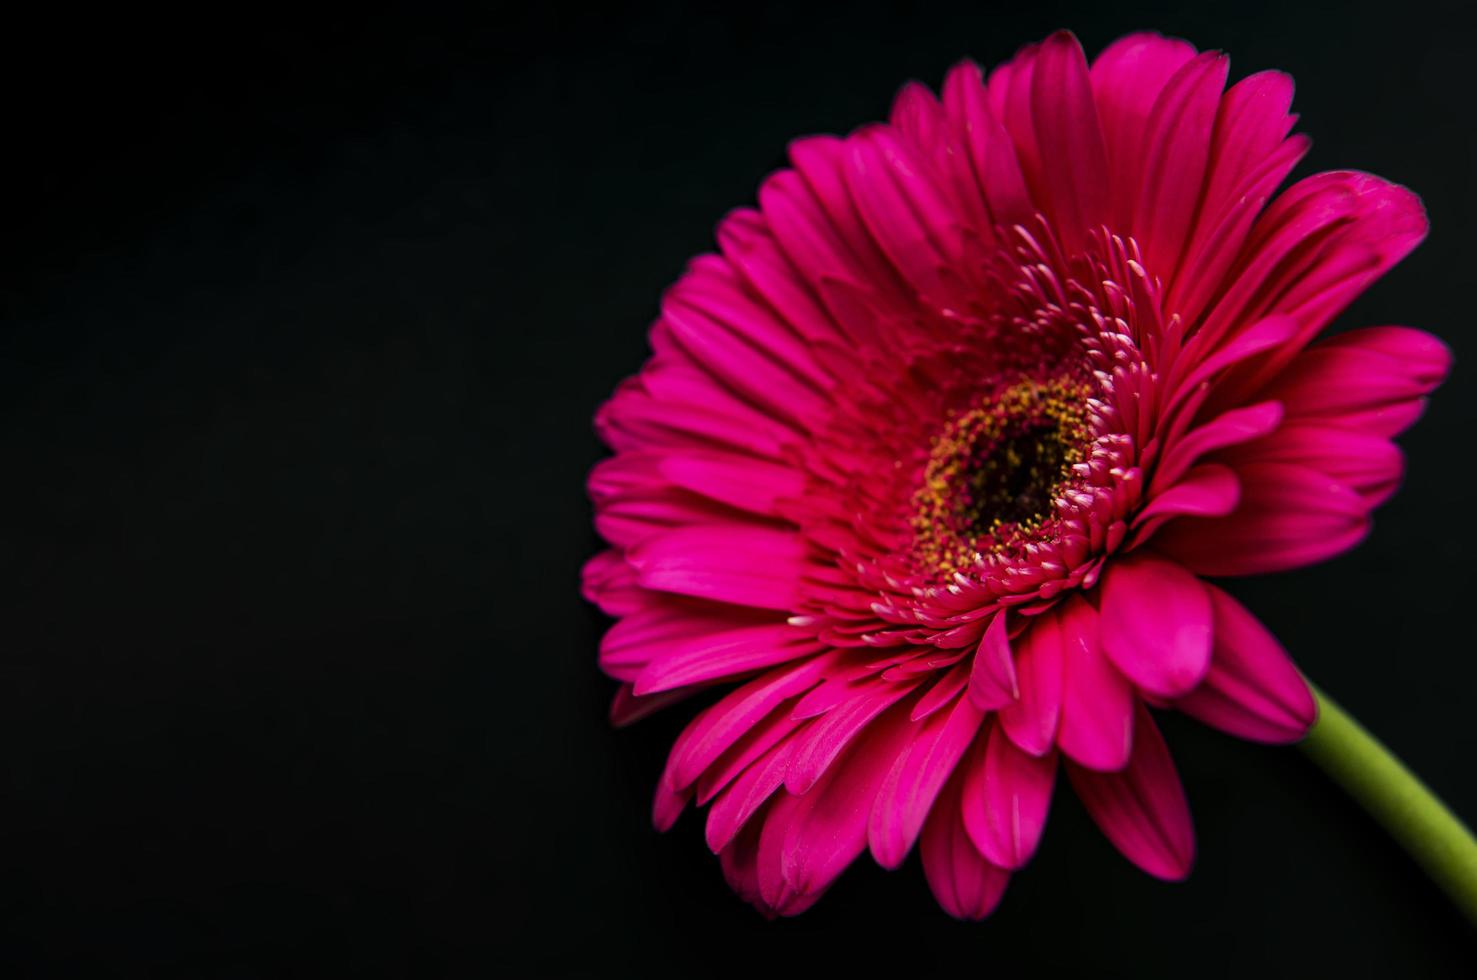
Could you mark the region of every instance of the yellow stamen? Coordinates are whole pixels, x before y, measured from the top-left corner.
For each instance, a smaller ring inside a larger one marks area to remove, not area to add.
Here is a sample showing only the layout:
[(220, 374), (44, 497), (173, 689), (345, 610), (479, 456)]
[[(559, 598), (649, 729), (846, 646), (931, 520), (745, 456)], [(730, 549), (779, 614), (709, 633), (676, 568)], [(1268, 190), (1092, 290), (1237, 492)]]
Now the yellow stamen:
[(1024, 378), (968, 410), (952, 415), (932, 441), (922, 481), (913, 498), (914, 555), (921, 564), (945, 577), (972, 567), (983, 554), (1001, 550), (1038, 530), (1051, 517), (1051, 502), (1074, 465), (1082, 461), (1088, 437), (1086, 402), (1089, 387), (1078, 381), (1063, 379), (1042, 382)]

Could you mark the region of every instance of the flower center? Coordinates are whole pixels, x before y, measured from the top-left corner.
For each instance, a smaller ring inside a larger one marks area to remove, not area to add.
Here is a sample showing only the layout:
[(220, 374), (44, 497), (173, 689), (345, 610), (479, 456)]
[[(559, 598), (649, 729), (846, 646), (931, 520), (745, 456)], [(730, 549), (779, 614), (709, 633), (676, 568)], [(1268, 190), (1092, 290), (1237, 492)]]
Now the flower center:
[(1066, 379), (1041, 382), (1025, 379), (983, 399), (977, 406), (952, 415), (933, 439), (921, 485), (913, 497), (914, 556), (921, 565), (946, 577), (971, 568), (983, 555), (1004, 550), (1037, 534), (1052, 515), (1055, 499), (1073, 474), (1072, 466), (1083, 461), (1089, 440), (1085, 384)]

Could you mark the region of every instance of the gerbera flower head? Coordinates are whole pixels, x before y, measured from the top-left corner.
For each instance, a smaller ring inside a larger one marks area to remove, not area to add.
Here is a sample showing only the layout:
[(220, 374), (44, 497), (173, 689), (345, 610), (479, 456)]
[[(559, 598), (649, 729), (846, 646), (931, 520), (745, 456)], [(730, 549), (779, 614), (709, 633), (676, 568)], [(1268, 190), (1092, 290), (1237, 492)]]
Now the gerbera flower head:
[(1426, 217), (1411, 192), (1362, 172), (1321, 173), (1276, 193), (1309, 144), (1292, 130), (1290, 78), (1264, 71), (1227, 87), (1227, 57), (1150, 33), (1121, 38), (1089, 65), (1075, 37), (1063, 31), (988, 73), (967, 62), (949, 72), (940, 98), (917, 84), (902, 89), (887, 123), (792, 143), (789, 167), (764, 181), (757, 209), (737, 209), (718, 225), (718, 254), (699, 256), (665, 297), (650, 336), (654, 356), (598, 411), (597, 430), (615, 453), (590, 475), (598, 529), (611, 546), (585, 567), (585, 593), (617, 621), (601, 642), (600, 666), (622, 684), (612, 714), (622, 723), (701, 691), (708, 701), (678, 738), (656, 791), (655, 822), (664, 829), (691, 803), (707, 807), (707, 838), (734, 889), (769, 915), (803, 911), (865, 850), (893, 868), (918, 844), (932, 891), (953, 916), (981, 918), (1037, 847), (1059, 767), (1105, 834), (1131, 862), (1166, 880), (1187, 875), (1195, 848), (1185, 795), (1149, 708), (1176, 709), (1232, 734), (1268, 743), (1298, 740), (1314, 721), (1315, 701), (1285, 652), (1247, 610), (1206, 579), (1306, 566), (1354, 546), (1401, 477), (1402, 456), (1390, 440), (1416, 418), (1450, 360), (1441, 342), (1408, 327), (1373, 327), (1316, 340), (1334, 316), (1423, 238)]

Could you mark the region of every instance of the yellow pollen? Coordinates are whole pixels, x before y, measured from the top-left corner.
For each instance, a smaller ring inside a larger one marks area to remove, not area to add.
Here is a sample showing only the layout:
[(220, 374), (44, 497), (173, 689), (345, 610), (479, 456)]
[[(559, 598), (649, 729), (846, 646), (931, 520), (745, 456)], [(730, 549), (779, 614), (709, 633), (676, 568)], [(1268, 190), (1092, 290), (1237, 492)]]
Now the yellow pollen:
[(1090, 389), (1080, 381), (1061, 379), (1044, 382), (1024, 379), (969, 409), (952, 415), (932, 441), (921, 484), (913, 497), (914, 557), (921, 565), (946, 577), (973, 566), (983, 554), (1001, 551), (1037, 532), (1051, 516), (1052, 503), (1074, 464), (1082, 462), (1089, 437), (1085, 405)]

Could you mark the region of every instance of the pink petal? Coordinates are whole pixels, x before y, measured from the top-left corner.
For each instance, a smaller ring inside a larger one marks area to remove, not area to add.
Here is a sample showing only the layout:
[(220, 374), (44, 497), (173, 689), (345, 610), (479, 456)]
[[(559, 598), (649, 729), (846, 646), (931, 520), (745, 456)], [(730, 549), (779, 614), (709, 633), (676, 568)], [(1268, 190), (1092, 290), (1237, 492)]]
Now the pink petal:
[(977, 851), (965, 830), (960, 815), (960, 778), (958, 774), (946, 785), (923, 828), (920, 849), (926, 878), (935, 897), (946, 912), (955, 918), (976, 921), (986, 918), (999, 903), (1010, 877), (1008, 872), (992, 864)]
[(895, 98), (888, 122), (912, 146), (922, 150), (930, 149), (943, 142), (942, 132), (944, 121), (941, 104), (928, 87), (916, 81), (905, 83)]
[(1049, 208), (1055, 220), (1055, 228), (1069, 252), (1084, 242), (1086, 232), (1102, 223), (1107, 218), (1108, 176), (1106, 153), (1083, 50), (1074, 35), (1061, 30), (1043, 41), (1036, 59), (1031, 84), (1031, 111)]
[(951, 710), (938, 712), (928, 717), (899, 756), (882, 784), (871, 812), (868, 828), (870, 848), (878, 863), (887, 868), (898, 868), (911, 849), (938, 794), (979, 729), (984, 713), (967, 698), (960, 698)]
[(1110, 562), (1104, 577), (1099, 622), (1103, 650), (1115, 666), (1141, 689), (1162, 698), (1183, 696), (1199, 684), (1210, 665), (1212, 630), (1211, 603), (1203, 582), (1179, 565), (1142, 552)]
[(691, 788), (673, 789), (665, 779), (659, 780), (654, 795), (652, 807), (652, 822), (655, 829), (663, 834), (672, 827), (683, 812), (692, 795)]
[(1355, 546), (1368, 532), (1367, 506), (1360, 496), (1327, 475), (1307, 467), (1276, 463), (1252, 463), (1237, 468), (1243, 487), (1240, 507), (1228, 517), (1215, 519), (1183, 518), (1168, 525), (1155, 536), (1154, 549), (1204, 577), (1259, 574), (1289, 569), (1324, 560)]
[(852, 741), (863, 733), (879, 715), (917, 688), (917, 683), (886, 683), (878, 682), (865, 688), (845, 702), (832, 709), (809, 727), (803, 737), (797, 737), (795, 755), (786, 779), (788, 792), (798, 795), (808, 792)]
[(1211, 154), (1212, 161), (1206, 184), (1203, 206), (1212, 218), (1246, 181), (1247, 176), (1258, 172), (1283, 144), (1296, 120), (1289, 112), (1294, 92), (1293, 79), (1280, 71), (1263, 71), (1240, 80), (1225, 93), (1215, 125)]
[(1226, 455), (1235, 466), (1251, 462), (1289, 463), (1318, 470), (1358, 493), (1369, 507), (1373, 507), (1387, 499), (1397, 489), (1404, 470), (1404, 460), (1400, 449), (1384, 436), (1343, 426), (1307, 421), (1284, 425), (1271, 435), (1245, 447), (1239, 447)]
[(1210, 670), (1202, 684), (1193, 692), (1176, 702), (1175, 707), (1207, 724), (1242, 738), (1276, 744), (1296, 741), (1304, 737), (1317, 718), (1317, 706), (1311, 690), (1279, 643), (1255, 617), (1225, 592), (1207, 584), (1214, 611), (1215, 646)]
[(764, 462), (731, 454), (686, 452), (665, 455), (659, 464), (661, 474), (675, 485), (729, 505), (761, 515), (777, 516), (775, 505), (777, 500), (798, 496), (804, 491), (805, 476), (792, 467)]
[[(735, 741), (698, 776), (695, 783), (695, 799), (699, 806), (705, 805), (767, 755), (776, 746), (787, 742), (803, 725), (789, 714), (789, 704), (785, 702), (741, 733)], [(680, 777), (674, 772), (673, 780)]]
[(925, 718), (952, 702), (956, 696), (965, 690), (972, 664), (965, 662), (960, 662), (941, 676), (920, 697), (911, 714), (911, 719), (915, 721)]
[(1419, 413), (1422, 398), (1438, 385), (1448, 373), (1452, 356), (1443, 343), (1429, 334), (1407, 328), (1381, 327), (1350, 331), (1311, 347), (1297, 356), (1274, 383), (1268, 394), (1282, 400), (1289, 418), (1320, 419), (1385, 435), (1394, 435), (1408, 425)]
[(1046, 192), (1041, 171), (1041, 158), (1033, 118), (1033, 76), (1041, 45), (1031, 44), (1020, 49), (1012, 60), (995, 66), (989, 73), (986, 83), (986, 104), (992, 116), (1001, 123), (1014, 147), (1017, 161), (1033, 202), (1044, 200)]
[(614, 624), (601, 639), (599, 658), (601, 669), (611, 676), (623, 680), (634, 680), (652, 661), (664, 658), (703, 638), (749, 626), (775, 624), (776, 618), (773, 612), (750, 610), (742, 607), (708, 606), (648, 592), (649, 600)]
[[(784, 822), (768, 821), (761, 839), (760, 880), (765, 899), (783, 915), (792, 914), (814, 901), (866, 847), (868, 818), (879, 791), (896, 758), (915, 736), (918, 725), (908, 721), (908, 706), (905, 702), (878, 721), (824, 777), (803, 796), (784, 796), (779, 803), (794, 809)], [(766, 889), (766, 851), (778, 872), (778, 881), (770, 878)]]
[[(722, 503), (708, 499), (675, 486), (659, 472), (660, 455), (654, 453), (624, 452), (600, 462), (590, 474), (588, 490), (595, 507), (595, 525), (602, 537), (619, 548), (629, 549), (654, 535), (682, 525), (699, 523), (714, 524), (750, 519), (745, 515)], [(766, 465), (750, 457), (743, 457), (759, 465)]]
[(1178, 310), (1189, 322), (1195, 322), (1209, 297), (1221, 284), (1226, 270), (1242, 244), (1255, 216), (1306, 150), (1308, 141), (1302, 137), (1286, 138), (1297, 118), (1289, 113), (1293, 92), (1292, 78), (1281, 72), (1266, 71), (1247, 77), (1230, 88), (1221, 101), (1210, 152), (1210, 163), (1197, 224), (1184, 253), (1187, 257), (1169, 294), (1167, 308)]
[(1019, 701), (1000, 710), (999, 716), (1002, 727), (1016, 745), (1029, 754), (1040, 756), (1050, 751), (1056, 742), (1063, 692), (1064, 652), (1060, 610), (1041, 614), (1016, 642), (1018, 650), (1016, 669), (1020, 693)]
[[(905, 119), (897, 124), (914, 155), (932, 172), (942, 192), (953, 202), (954, 218), (962, 233), (959, 243), (963, 251), (969, 252), (996, 240), (996, 226), (970, 156), (968, 128), (960, 124), (958, 104), (950, 111), (922, 85), (906, 86), (899, 97), (895, 112), (907, 103)], [(958, 86), (959, 68), (972, 66), (955, 66), (941, 91), (944, 100), (950, 98), (949, 85)], [(977, 100), (982, 106), (984, 91), (978, 68), (973, 68), (973, 77)]]
[(597, 606), (608, 616), (622, 616), (641, 608), (651, 594), (639, 586), (633, 569), (619, 549), (608, 549), (599, 553), (584, 564), (581, 575), (582, 593), (587, 600)]
[(740, 605), (787, 611), (794, 608), (798, 600), (798, 584), (804, 565), (805, 543), (797, 533), (753, 525), (733, 524), (683, 527), (646, 539), (626, 555), (643, 587)]
[[(687, 272), (664, 298), (663, 307), (674, 304), (699, 315), (712, 327), (751, 347), (794, 377), (821, 392), (827, 392), (835, 381), (812, 356), (812, 347), (807, 337), (782, 317), (751, 288), (739, 270), (724, 257), (706, 254), (693, 259)], [(724, 219), (727, 224), (764, 220), (758, 215), (741, 213)]]
[(1265, 436), (1276, 428), (1283, 418), (1283, 411), (1280, 402), (1269, 401), (1230, 410), (1191, 430), (1172, 444), (1165, 453), (1150, 484), (1150, 495), (1157, 495), (1173, 485), (1200, 458), (1210, 452)]
[[(1270, 376), (1366, 286), (1390, 268), (1422, 239), (1428, 226), (1418, 198), (1406, 189), (1367, 174), (1331, 171), (1304, 179), (1277, 198), (1258, 221), (1243, 247), (1243, 257), (1228, 271), (1230, 287), (1208, 314), (1202, 329), (1215, 338), (1224, 334), (1229, 325), (1282, 312), (1299, 321), (1297, 341), (1284, 350), (1271, 352), (1256, 377)], [(1253, 390), (1258, 386), (1249, 379), (1245, 390)]]
[(718, 853), (725, 880), (742, 901), (752, 904), (768, 919), (774, 919), (774, 911), (764, 904), (759, 888), (758, 877), (758, 850), (762, 821), (756, 820), (746, 826), (741, 834)]
[(1122, 854), (1149, 874), (1168, 880), (1180, 880), (1187, 876), (1193, 863), (1195, 846), (1192, 823), (1184, 792), (1166, 746), (1147, 710), (1139, 705), (1134, 750), (1127, 767), (1120, 772), (1100, 772), (1068, 763), (1067, 772), (1073, 787), (1097, 825)]
[(1440, 384), (1449, 373), (1452, 361), (1451, 349), (1438, 338), (1424, 331), (1402, 326), (1376, 326), (1352, 330), (1332, 336), (1320, 342), (1317, 349), (1356, 349), (1381, 353), (1401, 363), (1410, 377), (1430, 390)]
[(940, 276), (942, 271), (956, 266), (961, 247), (957, 208), (925, 174), (895, 133), (885, 127), (875, 126), (864, 129), (848, 140), (849, 158), (845, 176), (854, 201), (875, 242), (910, 285), (924, 296), (940, 302), (953, 296), (953, 287)]
[(1148, 267), (1157, 270), (1168, 282), (1177, 276), (1182, 250), (1199, 205), (1217, 111), (1228, 70), (1228, 58), (1216, 52), (1205, 52), (1186, 64), (1169, 80), (1155, 103), (1146, 126), (1140, 187), (1132, 227), (1134, 236), (1144, 244)]
[(1305, 135), (1297, 134), (1287, 139), (1260, 163), (1256, 169), (1242, 176), (1242, 182), (1218, 201), (1203, 203), (1197, 230), (1188, 246), (1172, 290), (1165, 302), (1166, 308), (1179, 310), (1187, 323), (1200, 322), (1207, 307), (1224, 287), (1229, 269), (1242, 256), (1247, 238), (1277, 188), (1308, 152), (1311, 142)]
[(1114, 226), (1129, 228), (1143, 168), (1144, 134), (1151, 111), (1166, 83), (1196, 53), (1193, 46), (1182, 40), (1166, 38), (1156, 33), (1140, 32), (1122, 37), (1105, 48), (1092, 63), (1091, 80), (1111, 169), (1112, 213)]
[(985, 751), (972, 754), (962, 767), (962, 811), (964, 826), (979, 852), (991, 863), (1007, 869), (1016, 869), (1025, 865), (1034, 853), (1045, 825), (1054, 784), (1057, 760), (1055, 751), (1038, 758), (1017, 748), (999, 724), (990, 729)]
[(831, 662), (831, 658), (817, 657), (804, 662), (775, 669), (736, 689), (695, 717), (673, 748), (673, 783), (679, 787), (695, 783), (701, 774), (748, 731), (757, 725), (778, 706), (808, 689), (817, 682)]
[(704, 837), (711, 850), (716, 853), (725, 849), (770, 799), (782, 785), (794, 752), (795, 739), (786, 739), (776, 743), (718, 794), (709, 808)]
[[(605, 443), (617, 451), (686, 447), (729, 449), (762, 458), (780, 459), (782, 446), (791, 432), (786, 426), (754, 410), (735, 412), (728, 407), (716, 408), (708, 397), (698, 401), (660, 401), (643, 387), (651, 369), (649, 365), (642, 382), (626, 383), (596, 412), (595, 425), (598, 434)], [(717, 389), (712, 379), (704, 376), (702, 384), (711, 389)]]
[[(1338, 229), (1316, 258), (1310, 256), (1305, 264), (1294, 264), (1288, 271), (1285, 289), (1276, 300), (1276, 307), (1296, 317), (1303, 325), (1298, 346), (1306, 344), (1359, 294), (1413, 250), (1426, 236), (1429, 224), (1421, 200), (1410, 190), (1369, 174), (1351, 170), (1327, 175), (1328, 180), (1341, 182), (1358, 203), (1351, 221)], [(1293, 355), (1289, 350), (1280, 358), (1271, 358), (1266, 377), (1271, 375)]]
[[(870, 235), (851, 196), (844, 174), (850, 158), (848, 142), (831, 137), (810, 137), (790, 144), (790, 158), (800, 179), (797, 183), (783, 181), (784, 173), (774, 176), (761, 190), (761, 206), (785, 252), (818, 288), (828, 281), (858, 285), (865, 284), (883, 301), (905, 309), (911, 300), (906, 284)], [(863, 343), (876, 341), (876, 324), (854, 316), (848, 316), (826, 299), (826, 305), (853, 340)], [(771, 184), (782, 193), (766, 194)]]
[(1006, 613), (1002, 611), (993, 616), (975, 655), (969, 682), (969, 697), (980, 709), (988, 711), (1005, 706), (1017, 700), (1020, 695), (1007, 633)]
[(979, 67), (970, 61), (957, 66), (949, 73), (944, 86), (944, 107), (954, 130), (956, 141), (968, 158), (971, 172), (995, 224), (1007, 227), (1028, 222), (1035, 211), (1012, 143), (1004, 127), (989, 109)]
[(1258, 218), (1236, 261), (1228, 270), (1224, 290), (1205, 315), (1200, 331), (1215, 343), (1237, 324), (1259, 320), (1276, 294), (1270, 288), (1307, 250), (1298, 247), (1327, 238), (1330, 229), (1347, 224), (1358, 210), (1358, 202), (1342, 183), (1319, 175), (1299, 182), (1279, 196)]
[(634, 691), (639, 697), (692, 684), (726, 678), (816, 654), (825, 648), (804, 631), (783, 623), (747, 627), (695, 638), (684, 643), (644, 668), (634, 681)]
[(1182, 398), (1201, 384), (1211, 380), (1217, 374), (1265, 352), (1274, 351), (1287, 345), (1298, 329), (1298, 322), (1290, 316), (1275, 314), (1222, 334), (1200, 333), (1192, 337), (1186, 351), (1204, 352), (1203, 358), (1187, 356), (1183, 359), (1192, 368), (1182, 380), (1177, 380), (1172, 386), (1176, 392), (1176, 400)]
[(1133, 740), (1133, 714), (1135, 699), (1129, 682), (1116, 670), (1101, 651), (1097, 611), (1075, 593), (1065, 604), (1060, 618), (1064, 657), (1061, 717), (1057, 743), (1064, 753), (1082, 765), (1099, 770), (1120, 770), (1128, 762)]
[(845, 336), (823, 305), (813, 288), (780, 248), (764, 217), (756, 212), (741, 209), (730, 215), (718, 228), (717, 238), (724, 255), (742, 275), (753, 290), (802, 337), (811, 342), (842, 342)]
[(654, 828), (659, 832), (665, 832), (671, 828), (693, 796), (691, 785), (679, 785), (674, 778), (674, 770), (677, 752), (682, 743), (698, 722), (694, 719), (688, 723), (668, 757), (655, 789), (652, 805), (652, 820)]
[(690, 359), (723, 386), (773, 416), (802, 429), (809, 420), (825, 416), (827, 401), (815, 385), (803, 378), (780, 361), (780, 355), (760, 347), (756, 340), (773, 344), (783, 328), (769, 319), (767, 332), (761, 325), (766, 319), (756, 316), (734, 325), (719, 319), (698, 304), (692, 287), (672, 290), (663, 305), (663, 324)]
[(1146, 541), (1165, 521), (1182, 516), (1219, 517), (1232, 513), (1239, 502), (1240, 493), (1239, 482), (1233, 469), (1224, 465), (1211, 463), (1193, 467), (1178, 483), (1157, 495), (1135, 518), (1132, 525), (1136, 532), (1135, 543)]

